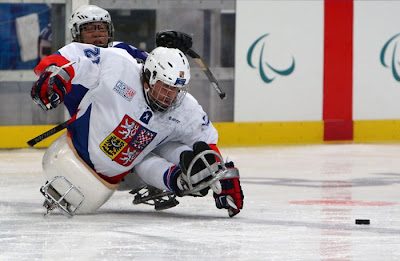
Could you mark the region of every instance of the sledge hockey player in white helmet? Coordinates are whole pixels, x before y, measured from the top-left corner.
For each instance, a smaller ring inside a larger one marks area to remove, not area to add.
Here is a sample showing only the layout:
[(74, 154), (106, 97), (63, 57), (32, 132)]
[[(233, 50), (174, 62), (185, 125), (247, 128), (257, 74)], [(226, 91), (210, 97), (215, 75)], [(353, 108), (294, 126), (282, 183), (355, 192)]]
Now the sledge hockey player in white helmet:
[[(96, 46), (105, 48), (110, 47), (114, 47), (124, 49), (133, 57), (144, 61), (147, 56), (146, 52), (126, 43), (120, 42), (114, 42), (114, 26), (112, 22), (111, 16), (108, 11), (95, 5), (83, 5), (73, 10), (69, 18), (68, 25), (73, 42), (92, 44)], [(76, 113), (79, 104), (88, 89), (80, 84), (75, 84), (65, 99), (64, 103), (71, 117)]]
[[(42, 109), (47, 110), (57, 107), (71, 89), (71, 85), (79, 82), (89, 89), (79, 106), (78, 111), (68, 124), (68, 134), (60, 136), (47, 150), (43, 159), (43, 168), (48, 181), (41, 189), (45, 199), (45, 206), (49, 212), (57, 207), (69, 216), (79, 213), (92, 213), (102, 206), (112, 195), (124, 177), (138, 178), (146, 185), (162, 191), (167, 191), (166, 196), (204, 196), (212, 189), (217, 208), (227, 209), (230, 217), (239, 213), (243, 206), (243, 194), (240, 184), (239, 172), (231, 162), (225, 164), (217, 148), (218, 133), (199, 104), (186, 90), (190, 79), (190, 67), (187, 59), (183, 52), (175, 48), (158, 47), (151, 52), (144, 65), (139, 63), (123, 50), (116, 48), (100, 48), (97, 57), (88, 57), (84, 54), (94, 50), (95, 46), (81, 43), (72, 43), (59, 50), (57, 54), (51, 55), (42, 60), (34, 71), (39, 77), (31, 91), (31, 97)], [(149, 198), (139, 193), (134, 201), (146, 202)]]
[[(73, 42), (77, 42), (96, 45), (96, 46), (105, 48), (109, 47), (120, 48), (125, 50), (133, 57), (142, 61), (146, 60), (148, 54), (143, 50), (138, 49), (130, 44), (118, 41), (114, 41), (114, 26), (111, 19), (111, 16), (108, 11), (95, 5), (83, 5), (73, 10), (73, 11), (69, 18), (68, 26), (72, 36)], [(157, 47), (158, 46), (177, 48), (185, 53), (192, 45), (192, 38), (187, 34), (177, 31), (166, 30), (157, 33), (156, 38)], [(65, 98), (64, 104), (68, 110), (71, 117), (76, 113), (79, 104), (88, 89), (80, 84), (76, 84)]]
[(114, 27), (109, 12), (106, 10), (94, 5), (83, 5), (74, 10), (71, 15), (68, 24), (74, 42), (77, 42), (91, 44), (101, 47), (107, 47), (111, 45), (113, 41), (114, 33)]
[[(74, 10), (70, 16), (68, 25), (74, 42), (91, 44), (104, 48), (111, 47), (124, 49), (133, 57), (142, 61), (146, 60), (148, 54), (146, 52), (126, 43), (113, 41), (114, 35), (114, 27), (109, 12), (106, 10), (94, 5), (82, 5)], [(188, 35), (179, 31), (167, 30), (156, 33), (156, 42), (157, 46), (162, 46), (166, 47), (177, 48), (185, 53), (192, 45), (192, 38)], [(84, 85), (78, 83), (72, 85), (71, 91), (65, 96), (64, 103), (69, 112), (71, 117), (76, 113), (79, 104), (88, 90)], [(157, 199), (155, 208), (159, 209), (174, 206), (176, 201), (170, 197), (166, 197), (166, 201)], [(131, 175), (125, 177), (118, 190), (124, 190), (135, 189), (130, 187), (134, 183), (138, 183), (137, 179), (132, 180)], [(148, 190), (151, 195), (163, 193), (163, 192), (151, 187), (147, 186), (142, 189)]]

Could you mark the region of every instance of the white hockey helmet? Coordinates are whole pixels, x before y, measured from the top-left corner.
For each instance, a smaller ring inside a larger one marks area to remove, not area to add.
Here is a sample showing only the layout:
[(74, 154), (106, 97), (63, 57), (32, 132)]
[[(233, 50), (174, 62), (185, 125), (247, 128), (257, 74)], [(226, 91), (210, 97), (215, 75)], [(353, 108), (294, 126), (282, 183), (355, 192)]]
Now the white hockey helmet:
[[(168, 109), (179, 106), (187, 92), (187, 86), (190, 80), (190, 65), (184, 53), (178, 49), (162, 47), (157, 47), (149, 54), (145, 62), (143, 69), (144, 78), (149, 86), (148, 90), (145, 87), (145, 98), (153, 110), (164, 112)], [(175, 97), (171, 101), (171, 94), (168, 99), (166, 92), (173, 92), (174, 88), (176, 93)], [(161, 81), (159, 88), (155, 88), (156, 83)], [(160, 88), (163, 89), (168, 91), (160, 91)]]
[(81, 26), (93, 22), (105, 22), (108, 26), (108, 46), (112, 43), (114, 35), (114, 27), (109, 12), (106, 10), (94, 5), (82, 5), (74, 10), (71, 15), (68, 24), (74, 42), (81, 42)]

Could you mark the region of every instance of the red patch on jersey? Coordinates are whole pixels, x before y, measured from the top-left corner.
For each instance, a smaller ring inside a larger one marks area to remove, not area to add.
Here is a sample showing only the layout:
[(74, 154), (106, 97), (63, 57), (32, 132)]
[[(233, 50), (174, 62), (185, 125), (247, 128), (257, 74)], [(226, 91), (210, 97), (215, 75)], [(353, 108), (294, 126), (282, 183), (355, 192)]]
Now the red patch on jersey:
[(114, 130), (114, 131), (107, 136), (100, 145), (101, 150), (109, 157), (119, 164), (125, 166), (130, 165), (137, 157), (157, 135), (157, 133), (153, 132), (148, 129), (144, 127), (139, 123), (134, 120), (127, 115), (125, 115), (119, 124)]

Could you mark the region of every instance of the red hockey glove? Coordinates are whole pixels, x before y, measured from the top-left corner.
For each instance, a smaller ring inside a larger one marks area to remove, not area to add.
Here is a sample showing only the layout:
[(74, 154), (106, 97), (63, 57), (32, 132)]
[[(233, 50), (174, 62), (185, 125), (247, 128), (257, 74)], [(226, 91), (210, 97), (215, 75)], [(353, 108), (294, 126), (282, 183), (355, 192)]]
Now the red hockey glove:
[(71, 87), (71, 81), (74, 76), (74, 71), (72, 67), (70, 62), (63, 57), (59, 55), (52, 55), (43, 59), (35, 69), (35, 73), (40, 75), (39, 79), (35, 83), (32, 87), (31, 93), (31, 97), (43, 110), (47, 110), (55, 108), (64, 100), (64, 96), (70, 91)]
[[(244, 195), (241, 187), (239, 177), (235, 178), (231, 178), (225, 179), (220, 180), (222, 188), (222, 192), (219, 194), (214, 193), (214, 197), (217, 208), (222, 209), (228, 209), (228, 213), (230, 217), (232, 217), (239, 213), (243, 206)], [(225, 165), (229, 168), (234, 168), (233, 164), (234, 163), (230, 162)]]

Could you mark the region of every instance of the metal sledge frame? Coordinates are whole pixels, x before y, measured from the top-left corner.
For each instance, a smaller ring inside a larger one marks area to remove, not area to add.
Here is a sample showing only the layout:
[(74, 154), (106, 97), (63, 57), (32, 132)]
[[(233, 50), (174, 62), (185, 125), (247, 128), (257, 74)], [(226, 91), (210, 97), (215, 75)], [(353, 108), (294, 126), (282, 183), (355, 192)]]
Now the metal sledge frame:
[[(154, 206), (155, 210), (158, 211), (163, 210), (174, 207), (180, 203), (176, 198), (176, 195), (172, 192), (168, 191), (164, 191), (153, 187), (148, 186), (144, 186), (130, 192), (130, 193), (134, 195), (134, 199), (132, 203), (136, 205), (139, 204), (144, 204)], [(159, 193), (153, 193), (159, 191)]]
[[(76, 211), (82, 204), (85, 198), (82, 192), (67, 179), (62, 176), (56, 176), (49, 181), (43, 186), (40, 188), (40, 192), (44, 195), (45, 199), (43, 206), (45, 207), (47, 211), (44, 217), (48, 217), (55, 208), (60, 209), (61, 213), (65, 215), (69, 218), (72, 218)], [(73, 190), (77, 192), (81, 197), (80, 201), (74, 209), (72, 209), (72, 205), (64, 198)], [(57, 192), (52, 185), (53, 182), (59, 179), (64, 180), (66, 184), (70, 187), (62, 195)], [(59, 196), (58, 200), (55, 196)], [(57, 194), (52, 196), (52, 193)]]

